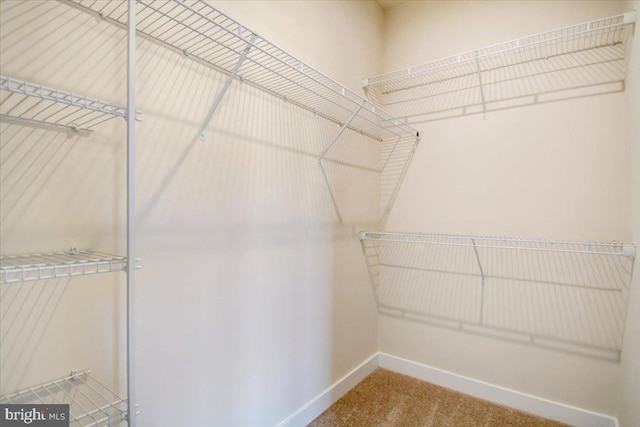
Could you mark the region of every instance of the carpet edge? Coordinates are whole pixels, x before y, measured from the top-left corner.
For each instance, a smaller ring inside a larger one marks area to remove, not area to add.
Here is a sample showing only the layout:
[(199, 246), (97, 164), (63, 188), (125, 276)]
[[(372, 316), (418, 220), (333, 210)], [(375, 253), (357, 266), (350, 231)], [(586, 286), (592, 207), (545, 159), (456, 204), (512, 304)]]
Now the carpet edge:
[(470, 378), (424, 364), (385, 353), (379, 351), (378, 356), (379, 366), (383, 368), (437, 385), (461, 392), (471, 396), (546, 418), (576, 426), (585, 427), (618, 427), (617, 418), (564, 404)]

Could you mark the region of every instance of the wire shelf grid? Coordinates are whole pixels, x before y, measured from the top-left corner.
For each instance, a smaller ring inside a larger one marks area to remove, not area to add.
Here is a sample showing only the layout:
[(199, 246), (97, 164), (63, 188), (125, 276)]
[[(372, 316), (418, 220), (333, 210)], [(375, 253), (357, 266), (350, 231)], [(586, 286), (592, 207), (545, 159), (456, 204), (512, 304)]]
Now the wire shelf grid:
[(124, 425), (126, 421), (127, 401), (121, 397), (104, 384), (93, 377), (90, 370), (77, 373), (72, 373), (72, 375), (8, 395), (0, 397), (0, 403), (5, 404), (69, 404), (69, 425), (73, 427), (108, 427)]
[[(137, 29), (138, 33), (159, 43), (176, 49), (184, 54), (227, 74), (232, 74), (236, 64), (242, 64), (236, 74), (240, 80), (351, 129), (355, 131), (379, 140), (410, 135), (418, 137), (417, 131), (334, 80), (255, 33), (202, 0), (137, 0)], [(126, 5), (122, 2), (106, 2), (95, 0), (67, 0), (121, 26), (127, 24)]]
[(381, 313), (524, 342), (610, 360), (619, 360), (624, 332), (624, 322), (636, 250), (635, 244), (494, 237), (382, 232), (362, 232), (360, 236), (378, 308)]
[(0, 256), (0, 284), (6, 284), (31, 281), (61, 278), (124, 271), (126, 267), (126, 258), (124, 257), (91, 250), (72, 250), (65, 252), (57, 252), (37, 254), (15, 255)]
[(111, 103), (32, 83), (0, 75), (0, 117), (26, 122), (38, 123), (82, 131), (90, 131), (95, 126), (108, 120), (118, 117), (124, 118), (126, 114), (126, 108)]
[(389, 109), (391, 113), (404, 118), (424, 116), (458, 108), (481, 106), (484, 112), (489, 104), (521, 97), (600, 85), (617, 82), (624, 82), (630, 43), (636, 19), (635, 11), (615, 16), (591, 21), (529, 36), (486, 47), (365, 79), (363, 85), (368, 96), (372, 101)]

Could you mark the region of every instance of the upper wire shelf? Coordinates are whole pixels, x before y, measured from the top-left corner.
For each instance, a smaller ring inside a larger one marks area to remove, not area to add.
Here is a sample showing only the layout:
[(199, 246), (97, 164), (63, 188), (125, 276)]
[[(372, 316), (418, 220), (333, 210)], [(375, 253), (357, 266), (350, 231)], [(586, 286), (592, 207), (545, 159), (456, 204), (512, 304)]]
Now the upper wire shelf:
[(90, 370), (78, 373), (72, 373), (72, 375), (8, 395), (0, 397), (0, 403), (5, 404), (69, 404), (69, 425), (75, 427), (110, 427), (126, 423), (127, 402), (104, 384), (93, 377)]
[(562, 91), (573, 97), (577, 94), (569, 91), (579, 88), (597, 93), (606, 89), (614, 91), (610, 86), (618, 82), (618, 91), (623, 90), (630, 44), (636, 20), (636, 11), (561, 28), (462, 53), (423, 64), (382, 74), (363, 80), (363, 86), (370, 100), (412, 123), (481, 112), (532, 103), (562, 99)]
[(0, 117), (8, 119), (69, 129), (84, 132), (91, 132), (91, 128), (105, 121), (118, 117), (124, 118), (126, 114), (126, 108), (104, 101), (98, 100), (64, 91), (0, 75)]
[(613, 361), (619, 361), (624, 333), (625, 317), (636, 250), (635, 244), (493, 237), (383, 232), (361, 232), (360, 237), (379, 311), (383, 314), (466, 331)]
[(91, 250), (81, 250), (71, 249), (71, 251), (35, 254), (0, 256), (0, 284), (5, 284), (41, 280), (52, 279), (125, 271), (127, 261), (125, 257), (105, 253)]
[[(137, 0), (137, 29), (138, 33), (184, 54), (227, 74), (238, 76), (242, 81), (357, 132), (379, 140), (410, 135), (418, 138), (418, 132), (410, 126), (397, 119), (349, 89), (240, 24), (202, 0)], [(96, 13), (102, 18), (124, 26), (127, 22), (127, 2), (108, 2), (96, 0), (67, 0), (85, 9)]]

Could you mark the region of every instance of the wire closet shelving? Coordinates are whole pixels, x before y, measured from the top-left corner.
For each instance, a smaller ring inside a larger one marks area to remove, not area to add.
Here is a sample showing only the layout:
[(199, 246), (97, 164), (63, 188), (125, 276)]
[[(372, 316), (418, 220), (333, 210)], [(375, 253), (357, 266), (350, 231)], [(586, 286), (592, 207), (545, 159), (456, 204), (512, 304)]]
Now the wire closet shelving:
[(50, 253), (0, 256), (0, 284), (5, 284), (41, 280), (54, 279), (123, 271), (126, 269), (126, 258), (124, 257), (91, 250), (79, 250), (73, 249), (66, 252), (54, 252)]
[(496, 337), (615, 361), (619, 360), (624, 330), (624, 323), (636, 249), (635, 245), (615, 242), (589, 242), (383, 232), (362, 232), (360, 237), (379, 311), (384, 314)]
[(0, 75), (0, 118), (4, 124), (35, 127), (76, 132), (82, 135), (90, 134), (95, 126), (118, 117), (125, 119), (127, 123), (127, 187), (127, 213), (126, 257), (92, 250), (78, 250), (74, 248), (65, 252), (38, 253), (0, 256), (0, 284), (9, 286), (19, 283), (125, 271), (127, 290), (127, 376), (127, 398), (122, 398), (106, 385), (91, 376), (91, 371), (73, 372), (69, 376), (0, 397), (0, 404), (69, 404), (71, 427), (113, 427), (123, 425), (135, 427), (136, 405), (127, 405), (128, 401), (135, 402), (134, 383), (134, 332), (133, 327), (134, 303), (134, 271), (139, 268), (134, 253), (133, 221), (135, 124), (136, 120), (134, 90), (135, 38), (135, 2), (129, 1), (118, 2), (127, 13), (131, 4), (131, 12), (125, 21), (127, 33), (127, 107), (26, 81)]
[[(340, 125), (341, 129), (320, 156), (321, 159), (345, 130), (349, 129), (380, 141), (402, 138), (416, 139), (420, 136), (415, 129), (392, 116), (357, 94), (234, 20), (202, 0), (137, 0), (137, 33), (181, 53), (228, 75), (229, 79), (219, 95), (201, 128), (202, 133), (230, 83), (236, 78), (286, 101), (312, 112)], [(121, 2), (106, 2), (95, 0), (67, 0), (74, 4), (120, 26), (126, 25), (126, 5)]]
[(624, 90), (627, 60), (636, 20), (636, 11), (570, 26), (521, 38), (376, 76), (363, 80), (363, 88), (373, 102), (386, 108), (393, 114), (414, 123), (508, 108), (573, 97)]
[(74, 427), (112, 427), (126, 425), (127, 401), (121, 397), (93, 376), (91, 370), (78, 373), (74, 372), (69, 376), (7, 395), (0, 398), (0, 403), (5, 404), (69, 404), (69, 426)]
[(0, 117), (6, 120), (11, 120), (23, 123), (40, 124), (82, 132), (92, 132), (93, 127), (108, 120), (118, 117), (125, 118), (127, 109), (111, 103), (64, 91), (0, 75)]

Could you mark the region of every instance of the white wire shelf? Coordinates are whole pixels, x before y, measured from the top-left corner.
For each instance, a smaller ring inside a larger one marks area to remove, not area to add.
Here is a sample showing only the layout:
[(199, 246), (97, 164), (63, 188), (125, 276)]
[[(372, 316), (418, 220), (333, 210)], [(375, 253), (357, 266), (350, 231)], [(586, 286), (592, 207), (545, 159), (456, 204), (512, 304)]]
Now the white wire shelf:
[(363, 81), (363, 86), (368, 96), (373, 102), (386, 108), (393, 114), (413, 123), (504, 108), (560, 99), (564, 92), (567, 97), (576, 96), (575, 89), (583, 89), (587, 94), (605, 90), (623, 90), (626, 73), (627, 58), (636, 20), (636, 11), (592, 21), (529, 36), (372, 77)]
[(90, 132), (93, 127), (108, 120), (118, 117), (124, 118), (126, 114), (126, 108), (104, 101), (98, 100), (64, 91), (0, 75), (0, 118), (27, 123), (39, 124), (84, 132)]
[[(137, 33), (184, 54), (231, 76), (236, 76), (244, 82), (355, 131), (379, 140), (409, 136), (418, 137), (418, 132), (410, 126), (398, 120), (349, 89), (250, 30), (202, 0), (137, 0)], [(97, 0), (67, 0), (75, 5), (98, 14), (102, 18), (122, 26), (127, 23), (127, 2), (108, 2)]]
[(0, 403), (5, 404), (69, 404), (70, 426), (77, 427), (108, 427), (126, 425), (127, 401), (119, 396), (109, 388), (91, 375), (91, 370), (78, 373), (72, 373), (72, 375), (5, 396), (0, 397)]
[(41, 280), (62, 278), (125, 271), (127, 261), (125, 257), (105, 253), (91, 250), (79, 250), (73, 249), (66, 252), (59, 252), (0, 256), (0, 284), (5, 284)]
[(377, 232), (361, 232), (360, 237), (379, 311), (385, 314), (502, 338), (615, 361), (619, 360), (624, 330), (624, 323), (636, 249), (636, 245), (616, 242), (593, 242), (409, 233)]

